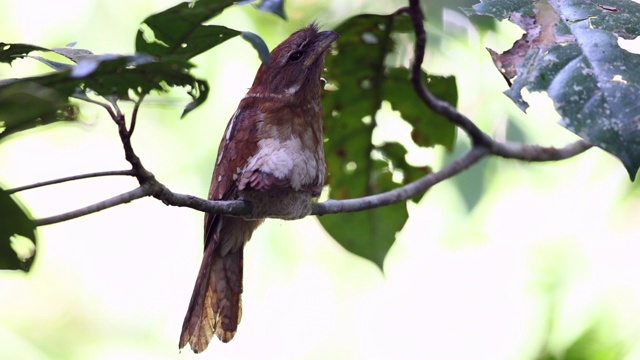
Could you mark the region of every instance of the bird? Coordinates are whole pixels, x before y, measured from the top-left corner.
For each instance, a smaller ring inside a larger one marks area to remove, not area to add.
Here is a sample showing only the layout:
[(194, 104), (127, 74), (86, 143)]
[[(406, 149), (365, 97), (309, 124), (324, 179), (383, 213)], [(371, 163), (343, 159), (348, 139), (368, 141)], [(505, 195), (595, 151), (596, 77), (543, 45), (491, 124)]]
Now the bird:
[(228, 123), (219, 146), (208, 196), (208, 200), (245, 200), (251, 204), (251, 213), (242, 217), (207, 213), (204, 217), (204, 254), (183, 324), (179, 342), (180, 350), (188, 344), (196, 354), (206, 349), (214, 335), (222, 342), (227, 343), (235, 336), (242, 314), (241, 297), (243, 289), (243, 250), (256, 228), (267, 218), (278, 218), (288, 220), (303, 218), (311, 213), (312, 200), (320, 195), (324, 183), (325, 169), (322, 114), (320, 95), (325, 54), (339, 35), (332, 31), (320, 31), (317, 24), (313, 23), (292, 34), (272, 50), (268, 62), (261, 64), (251, 86)]

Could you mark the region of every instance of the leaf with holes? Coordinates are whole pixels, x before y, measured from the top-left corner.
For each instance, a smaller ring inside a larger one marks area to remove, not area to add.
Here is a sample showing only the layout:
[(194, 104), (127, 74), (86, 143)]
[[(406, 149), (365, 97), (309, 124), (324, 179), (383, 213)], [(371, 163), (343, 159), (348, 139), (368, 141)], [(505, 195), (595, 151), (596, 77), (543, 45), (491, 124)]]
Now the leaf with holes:
[[(378, 111), (384, 102), (388, 102), (412, 128), (412, 138), (418, 146), (442, 145), (450, 149), (455, 139), (455, 127), (444, 119), (430, 112), (414, 92), (410, 82), (408, 68), (387, 68), (387, 58), (397, 47), (396, 35), (412, 30), (410, 20), (404, 15), (362, 15), (351, 18), (335, 29), (340, 35), (335, 51), (338, 55), (328, 55), (325, 62), (327, 70), (326, 81), (338, 89), (323, 92), (325, 150), (330, 198), (337, 199), (355, 198), (384, 192), (403, 185), (429, 173), (430, 169), (426, 166), (414, 166), (406, 161), (406, 145), (394, 141), (377, 144), (372, 144)], [(358, 213), (350, 213), (320, 218), (322, 225), (346, 249), (373, 262), (381, 268), (386, 254), (394, 241), (396, 233), (402, 229), (407, 219), (406, 203)], [(425, 72), (424, 80), (435, 94), (455, 105), (457, 98), (455, 79), (428, 76)]]
[(526, 88), (531, 92), (546, 91), (562, 118), (560, 124), (589, 142), (617, 156), (622, 161), (633, 181), (640, 166), (640, 109), (637, 102), (640, 89), (640, 56), (619, 47), (619, 39), (633, 39), (640, 35), (640, 4), (629, 0), (611, 0), (604, 4), (591, 0), (566, 2), (562, 1), (541, 2), (520, 0), (507, 7), (497, 6), (498, 1), (486, 0), (474, 7), (474, 13), (493, 16), (499, 19), (509, 18), (526, 32), (510, 49), (500, 54), (490, 51), (496, 65), (512, 87), (505, 93), (524, 111), (529, 106), (520, 93)]

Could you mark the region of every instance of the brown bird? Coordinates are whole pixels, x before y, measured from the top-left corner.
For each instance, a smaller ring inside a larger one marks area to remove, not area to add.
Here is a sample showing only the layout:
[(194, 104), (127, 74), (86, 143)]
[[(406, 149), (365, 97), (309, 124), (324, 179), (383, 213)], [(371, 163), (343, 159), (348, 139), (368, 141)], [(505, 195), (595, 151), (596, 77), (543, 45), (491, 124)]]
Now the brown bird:
[(325, 53), (338, 36), (334, 31), (318, 31), (317, 25), (313, 24), (294, 33), (271, 52), (270, 61), (259, 68), (252, 85), (229, 122), (219, 147), (208, 198), (212, 200), (248, 200), (252, 206), (252, 214), (245, 217), (211, 214), (205, 214), (204, 238), (205, 246), (204, 255), (184, 322), (179, 343), (180, 349), (189, 344), (195, 353), (205, 351), (214, 334), (223, 342), (229, 342), (235, 334), (241, 318), (241, 303), (243, 264), (243, 248), (255, 229), (268, 217), (296, 219), (310, 215), (312, 198), (319, 196), (324, 182), (325, 169), (322, 128), (322, 109), (320, 100), (321, 78)]

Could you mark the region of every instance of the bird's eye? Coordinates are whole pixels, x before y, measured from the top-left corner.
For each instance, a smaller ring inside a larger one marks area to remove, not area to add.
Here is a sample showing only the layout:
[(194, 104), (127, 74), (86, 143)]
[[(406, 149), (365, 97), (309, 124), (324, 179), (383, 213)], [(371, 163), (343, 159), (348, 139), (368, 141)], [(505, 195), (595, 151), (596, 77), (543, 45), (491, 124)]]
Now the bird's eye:
[(293, 53), (289, 56), (289, 61), (294, 62), (302, 58), (303, 54), (303, 52), (302, 51), (298, 51)]

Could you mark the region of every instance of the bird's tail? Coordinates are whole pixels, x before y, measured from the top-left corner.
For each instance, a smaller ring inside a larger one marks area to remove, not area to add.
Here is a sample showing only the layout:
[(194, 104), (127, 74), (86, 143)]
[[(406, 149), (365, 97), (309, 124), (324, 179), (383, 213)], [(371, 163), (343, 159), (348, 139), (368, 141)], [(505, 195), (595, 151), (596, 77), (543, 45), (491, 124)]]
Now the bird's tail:
[(243, 264), (243, 252), (244, 244), (221, 255), (219, 248), (210, 243), (205, 250), (204, 257), (198, 275), (187, 313), (184, 320), (179, 345), (182, 349), (188, 342), (195, 353), (203, 352), (207, 347), (214, 334), (223, 342), (229, 342), (235, 334), (241, 318), (241, 303)]

